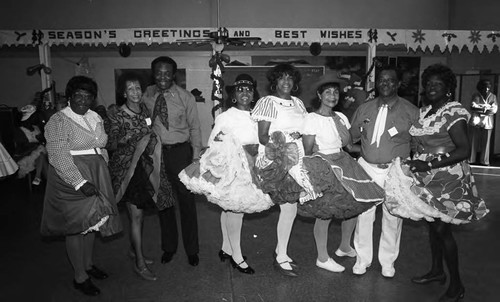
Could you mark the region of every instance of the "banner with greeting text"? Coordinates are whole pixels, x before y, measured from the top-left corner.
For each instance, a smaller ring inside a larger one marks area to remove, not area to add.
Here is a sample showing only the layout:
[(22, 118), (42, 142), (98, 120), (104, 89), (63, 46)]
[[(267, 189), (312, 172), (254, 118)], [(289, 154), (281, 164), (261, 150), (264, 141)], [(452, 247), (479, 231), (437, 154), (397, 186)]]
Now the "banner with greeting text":
[(308, 45), (315, 43), (334, 45), (341, 44), (404, 45), (409, 50), (435, 51), (437, 49), (442, 52), (451, 51), (454, 47), (460, 51), (465, 49), (471, 52), (476, 49), (480, 52), (486, 51), (490, 52), (500, 46), (500, 31), (463, 30), (459, 31), (448, 30), (396, 29), (373, 29), (297, 28), (225, 28), (221, 29), (211, 28), (135, 28), (131, 29), (91, 29), (47, 30), (38, 29), (24, 30), (0, 30), (0, 46), (37, 46), (41, 44), (56, 45), (89, 45), (93, 46), (125, 43), (134, 45), (139, 43), (149, 45), (157, 44), (208, 43), (216, 32), (222, 33), (229, 38), (260, 38), (260, 41), (249, 39), (248, 44)]

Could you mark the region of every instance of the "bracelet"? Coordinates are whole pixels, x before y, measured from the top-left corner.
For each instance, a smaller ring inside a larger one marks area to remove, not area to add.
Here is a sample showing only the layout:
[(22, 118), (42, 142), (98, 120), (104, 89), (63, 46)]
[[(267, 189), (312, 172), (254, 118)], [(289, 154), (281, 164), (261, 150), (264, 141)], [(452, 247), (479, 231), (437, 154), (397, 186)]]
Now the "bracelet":
[(427, 164), (431, 170), (432, 168), (433, 170), (433, 166), (431, 161), (427, 162)]

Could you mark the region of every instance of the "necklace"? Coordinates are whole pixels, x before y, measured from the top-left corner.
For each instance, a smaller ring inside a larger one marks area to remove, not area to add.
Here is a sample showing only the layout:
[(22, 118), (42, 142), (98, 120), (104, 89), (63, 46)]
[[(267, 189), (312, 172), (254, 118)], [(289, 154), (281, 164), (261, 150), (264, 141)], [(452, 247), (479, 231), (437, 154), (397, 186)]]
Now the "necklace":
[(133, 113), (137, 115), (140, 115), (142, 113), (142, 109), (141, 107), (139, 112), (137, 112), (135, 111), (130, 108), (127, 103), (125, 103), (126, 107)]

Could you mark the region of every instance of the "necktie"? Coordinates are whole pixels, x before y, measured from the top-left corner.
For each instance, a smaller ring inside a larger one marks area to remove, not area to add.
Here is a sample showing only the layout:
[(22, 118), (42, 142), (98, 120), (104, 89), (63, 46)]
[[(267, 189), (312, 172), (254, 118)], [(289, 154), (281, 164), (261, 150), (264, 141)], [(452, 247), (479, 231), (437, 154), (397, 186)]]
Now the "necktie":
[(166, 101), (163, 92), (160, 92), (160, 93), (157, 98), (155, 104), (153, 111), (152, 122), (153, 120), (153, 123), (157, 116), (161, 119), (160, 120), (167, 130), (169, 129), (168, 118), (168, 110)]
[(384, 133), (386, 121), (387, 116), (388, 108), (387, 104), (383, 104), (379, 109), (375, 124), (373, 133), (371, 143), (372, 144), (376, 142), (377, 143), (377, 147), (378, 149), (380, 143), (380, 139), (383, 133)]

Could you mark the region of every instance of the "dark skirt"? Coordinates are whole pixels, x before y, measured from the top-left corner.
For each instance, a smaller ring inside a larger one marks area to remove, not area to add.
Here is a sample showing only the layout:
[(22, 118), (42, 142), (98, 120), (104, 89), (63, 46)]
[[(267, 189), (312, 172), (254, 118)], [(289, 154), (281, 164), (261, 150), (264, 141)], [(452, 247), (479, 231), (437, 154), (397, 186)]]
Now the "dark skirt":
[(83, 155), (81, 156), (73, 156), (73, 161), (84, 178), (96, 186), (101, 195), (97, 196), (87, 197), (80, 191), (76, 191), (72, 185), (68, 184), (60, 178), (52, 165), (49, 168), (41, 225), (41, 234), (47, 236), (72, 235), (81, 233), (100, 222), (103, 217), (109, 216), (108, 220), (98, 228), (102, 236), (109, 236), (120, 232), (122, 228), (120, 219), (113, 192), (109, 173), (107, 165), (101, 155)]
[(150, 192), (154, 191), (153, 187), (149, 180), (149, 177), (144, 168), (142, 162), (142, 157), (138, 162), (132, 177), (121, 200), (118, 202), (127, 202), (133, 204), (140, 209), (155, 209), (156, 207), (154, 202), (151, 196)]
[(350, 155), (344, 152), (340, 152), (333, 154), (326, 155), (318, 153), (312, 156), (305, 156), (303, 160), (304, 164), (304, 168), (308, 171), (308, 176), (313, 186), (324, 195), (313, 200), (298, 205), (298, 214), (307, 217), (313, 217), (323, 219), (347, 219), (359, 215), (384, 200), (384, 192), (382, 188), (377, 185)]

